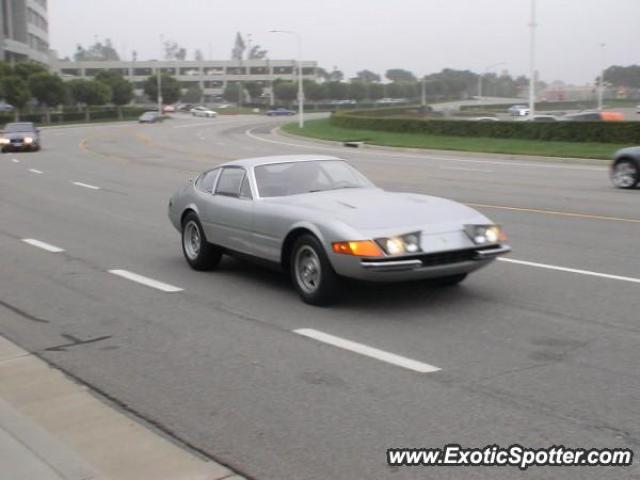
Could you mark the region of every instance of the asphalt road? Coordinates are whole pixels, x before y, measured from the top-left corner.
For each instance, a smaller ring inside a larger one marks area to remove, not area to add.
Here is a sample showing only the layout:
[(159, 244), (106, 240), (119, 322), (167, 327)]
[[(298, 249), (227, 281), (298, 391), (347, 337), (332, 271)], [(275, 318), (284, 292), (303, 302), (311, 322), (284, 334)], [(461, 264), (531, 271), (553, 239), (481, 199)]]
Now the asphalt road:
[[(28, 350), (35, 351), (206, 453), (255, 479), (501, 479), (522, 478), (607, 479), (640, 478), (639, 468), (539, 467), (523, 472), (513, 468), (387, 467), (385, 452), (390, 447), (441, 447), (452, 442), (471, 447), (519, 444), (526, 446), (625, 447), (640, 451), (640, 255), (640, 192), (612, 189), (605, 167), (512, 160), (482, 155), (403, 153), (342, 148), (274, 135), (270, 130), (284, 120), (247, 116), (210, 119), (178, 118), (160, 125), (127, 124), (43, 130), (44, 148), (40, 153), (4, 154), (0, 158), (0, 332)], [(507, 261), (499, 261), (452, 289), (433, 289), (421, 284), (354, 286), (345, 302), (331, 309), (303, 305), (284, 276), (227, 258), (218, 272), (192, 272), (183, 260), (178, 237), (165, 216), (169, 195), (193, 175), (224, 161), (247, 156), (312, 152), (342, 155), (383, 188), (444, 196), (473, 205), (506, 228), (514, 251)], [(301, 328), (312, 329), (438, 367), (438, 372), (418, 373), (294, 333)], [(108, 273), (119, 268), (183, 289), (171, 294)], [(65, 250), (56, 254), (23, 241), (31, 238)]]

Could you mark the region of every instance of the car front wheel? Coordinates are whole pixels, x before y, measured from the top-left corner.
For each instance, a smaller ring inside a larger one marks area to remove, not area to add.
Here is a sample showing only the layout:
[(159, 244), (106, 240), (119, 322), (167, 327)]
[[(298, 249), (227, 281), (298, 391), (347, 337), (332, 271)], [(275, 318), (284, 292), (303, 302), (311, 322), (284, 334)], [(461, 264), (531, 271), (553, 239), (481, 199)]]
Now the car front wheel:
[(313, 305), (322, 306), (334, 303), (340, 298), (342, 281), (333, 269), (323, 248), (316, 236), (304, 235), (297, 239), (293, 247), (290, 261), (291, 275), (295, 287), (304, 302)]
[(184, 218), (182, 229), (182, 247), (185, 258), (189, 264), (193, 269), (201, 271), (210, 270), (216, 267), (220, 262), (222, 255), (220, 248), (207, 242), (204, 232), (198, 218), (195, 213), (190, 213)]
[(612, 183), (618, 188), (627, 189), (635, 188), (640, 181), (640, 172), (637, 164), (631, 160), (625, 159), (617, 162), (613, 167), (611, 174)]

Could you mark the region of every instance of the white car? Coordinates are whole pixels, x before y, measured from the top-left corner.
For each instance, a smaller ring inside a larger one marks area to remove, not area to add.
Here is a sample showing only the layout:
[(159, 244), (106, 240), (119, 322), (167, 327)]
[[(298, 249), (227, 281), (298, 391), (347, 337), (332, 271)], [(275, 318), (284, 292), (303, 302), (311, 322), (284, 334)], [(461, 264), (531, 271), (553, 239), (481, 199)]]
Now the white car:
[(218, 113), (214, 111), (207, 108), (203, 106), (199, 106), (190, 110), (190, 111), (193, 116), (200, 117), (216, 117)]
[(513, 116), (526, 116), (530, 114), (530, 110), (527, 106), (521, 105), (513, 105), (508, 109), (508, 113)]

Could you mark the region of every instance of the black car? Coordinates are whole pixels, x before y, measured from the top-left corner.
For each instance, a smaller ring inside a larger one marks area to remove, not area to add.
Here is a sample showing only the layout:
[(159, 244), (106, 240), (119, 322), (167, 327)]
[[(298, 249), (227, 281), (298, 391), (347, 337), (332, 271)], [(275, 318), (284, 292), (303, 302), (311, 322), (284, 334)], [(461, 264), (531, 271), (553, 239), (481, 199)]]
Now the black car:
[(161, 115), (156, 111), (149, 111), (145, 112), (139, 117), (138, 122), (141, 123), (155, 123), (161, 121), (162, 119)]
[(38, 151), (41, 147), (41, 142), (38, 128), (31, 122), (18, 122), (14, 123), (8, 123), (5, 127), (0, 138), (0, 145), (3, 153), (10, 151)]
[(616, 152), (610, 170), (610, 174), (612, 182), (617, 188), (630, 189), (637, 187), (640, 182), (640, 147), (631, 147), (622, 149)]

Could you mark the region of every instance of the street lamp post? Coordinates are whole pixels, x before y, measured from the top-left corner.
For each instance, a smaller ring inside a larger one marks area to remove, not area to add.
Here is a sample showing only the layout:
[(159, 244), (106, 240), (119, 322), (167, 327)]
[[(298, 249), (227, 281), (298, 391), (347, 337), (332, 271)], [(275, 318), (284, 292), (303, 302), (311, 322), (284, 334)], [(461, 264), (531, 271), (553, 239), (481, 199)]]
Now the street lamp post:
[(162, 88), (161, 74), (161, 70), (159, 64), (158, 65), (156, 70), (157, 82), (157, 99), (158, 109), (159, 115), (162, 115), (162, 101), (163, 103), (161, 87)]
[(535, 114), (535, 85), (536, 81), (535, 66), (535, 30), (537, 26), (536, 21), (536, 0), (531, 0), (531, 11), (530, 32), (530, 68), (529, 91), (529, 104), (530, 118), (533, 118)]
[(600, 75), (598, 89), (598, 110), (601, 111), (603, 110), (604, 82), (605, 62), (604, 58), (605, 56), (605, 50), (606, 44), (601, 42), (600, 46), (602, 50), (602, 69)]
[(301, 129), (304, 127), (304, 93), (303, 86), (302, 63), (302, 42), (301, 37), (296, 31), (276, 30), (270, 30), (270, 33), (281, 33), (293, 35), (295, 36), (297, 41), (298, 57), (297, 61), (298, 79), (298, 91), (297, 95), (298, 99), (298, 124)]
[[(483, 89), (483, 75), (481, 74), (480, 73), (478, 80), (478, 97), (479, 101), (482, 97)], [(507, 63), (505, 62), (499, 62), (485, 67), (484, 71), (484, 75), (485, 75), (492, 69), (498, 66), (504, 65)]]

